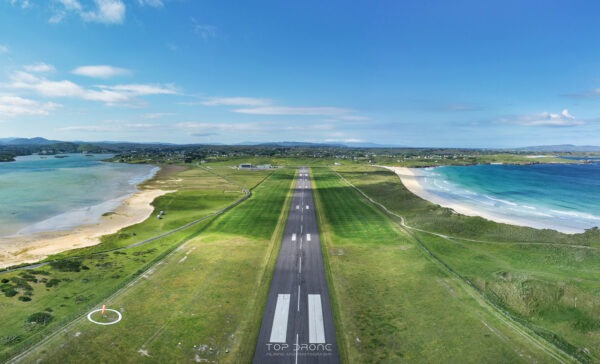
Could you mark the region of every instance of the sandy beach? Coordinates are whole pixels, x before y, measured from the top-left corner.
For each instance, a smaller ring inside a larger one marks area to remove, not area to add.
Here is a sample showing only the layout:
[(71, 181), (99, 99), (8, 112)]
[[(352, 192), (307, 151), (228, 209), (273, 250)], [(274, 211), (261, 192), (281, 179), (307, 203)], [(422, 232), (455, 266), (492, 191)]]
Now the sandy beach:
[(495, 214), (489, 211), (477, 208), (471, 205), (465, 204), (459, 201), (445, 198), (436, 194), (431, 193), (424, 189), (421, 182), (425, 175), (416, 168), (381, 166), (397, 174), (406, 188), (414, 194), (428, 201), (453, 210), (458, 213), (469, 216), (479, 216), (492, 221), (514, 225), (531, 227), (539, 229), (552, 229), (567, 233), (579, 233), (583, 231), (575, 229), (569, 229), (565, 227), (560, 228), (546, 224), (537, 221), (521, 219), (501, 214)]
[(113, 210), (113, 214), (102, 216), (99, 222), (92, 224), (78, 226), (72, 230), (45, 232), (23, 235), (16, 235), (8, 237), (0, 237), (0, 268), (26, 263), (36, 262), (50, 255), (72, 249), (90, 246), (98, 244), (101, 236), (115, 233), (125, 227), (139, 223), (147, 219), (153, 213), (152, 201), (158, 197), (175, 191), (148, 188), (137, 192), (124, 200), (119, 207)]

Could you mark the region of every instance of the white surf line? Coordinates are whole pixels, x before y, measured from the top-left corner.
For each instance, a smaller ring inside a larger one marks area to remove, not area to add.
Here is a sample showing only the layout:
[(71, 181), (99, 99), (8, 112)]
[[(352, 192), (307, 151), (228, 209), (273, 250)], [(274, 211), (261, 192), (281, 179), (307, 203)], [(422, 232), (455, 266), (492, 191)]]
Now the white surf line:
[(298, 313), (300, 310), (300, 284), (298, 287), (298, 293), (297, 308)]
[(288, 322), (290, 298), (290, 294), (278, 294), (275, 312), (271, 331), (270, 342), (279, 343), (285, 343), (286, 339)]
[(291, 241), (296, 241), (296, 235), (294, 232), (292, 235)]
[(309, 294), (308, 297), (309, 338), (309, 343), (314, 343), (316, 344), (321, 343), (325, 343), (324, 325), (323, 318), (321, 299), (321, 294)]
[(311, 234), (307, 234), (307, 241), (311, 241)]

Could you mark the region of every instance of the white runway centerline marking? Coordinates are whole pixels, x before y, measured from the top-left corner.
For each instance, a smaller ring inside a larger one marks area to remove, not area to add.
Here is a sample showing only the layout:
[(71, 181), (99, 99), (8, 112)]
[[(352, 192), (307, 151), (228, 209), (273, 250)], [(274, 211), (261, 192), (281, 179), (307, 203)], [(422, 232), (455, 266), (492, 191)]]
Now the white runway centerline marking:
[(321, 299), (321, 294), (309, 294), (308, 297), (309, 338), (309, 343), (325, 343), (324, 325), (323, 318)]
[(297, 308), (298, 313), (300, 309), (300, 284), (298, 287), (298, 293)]
[(302, 270), (301, 271), (302, 262), (302, 258), (300, 255), (299, 260), (299, 274), (301, 274)]
[(287, 332), (289, 307), (290, 301), (290, 294), (278, 294), (276, 306), (270, 338), (270, 342), (279, 343), (286, 343), (286, 338)]
[(306, 238), (307, 236), (307, 241), (311, 241), (311, 234), (307, 234), (307, 235)]
[(296, 241), (296, 234), (295, 233), (293, 234), (292, 235), (291, 241)]

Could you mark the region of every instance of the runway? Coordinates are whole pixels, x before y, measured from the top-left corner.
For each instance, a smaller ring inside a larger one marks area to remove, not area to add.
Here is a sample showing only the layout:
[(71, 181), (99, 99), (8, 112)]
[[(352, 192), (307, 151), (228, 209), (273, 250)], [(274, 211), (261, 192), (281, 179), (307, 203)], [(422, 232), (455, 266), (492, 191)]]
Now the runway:
[(324, 266), (314, 202), (308, 168), (301, 168), (297, 179), (291, 206), (263, 318), (253, 362), (257, 364), (268, 363), (339, 363), (339, 353)]

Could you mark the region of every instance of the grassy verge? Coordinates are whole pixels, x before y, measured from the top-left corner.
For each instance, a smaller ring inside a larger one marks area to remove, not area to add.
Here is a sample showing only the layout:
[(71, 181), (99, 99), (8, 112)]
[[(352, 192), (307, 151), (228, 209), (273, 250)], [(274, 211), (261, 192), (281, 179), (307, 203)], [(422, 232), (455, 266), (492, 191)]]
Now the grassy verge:
[(117, 351), (120, 362), (147, 360), (154, 362), (214, 361), (223, 362), (239, 362), (239, 358), (252, 353), (262, 314), (258, 307), (263, 306), (268, 290), (268, 280), (265, 275), (271, 262), (270, 257), (277, 232), (276, 228), (282, 217), (282, 209), (288, 195), (293, 176), (291, 170), (278, 170), (254, 190), (252, 197), (240, 205), (213, 220), (163, 260), (119, 293), (101, 302), (123, 313), (124, 318), (120, 323), (110, 326), (98, 326), (81, 317), (29, 353), (26, 361), (42, 360), (49, 363), (90, 361), (99, 362), (113, 362)]
[(459, 276), (464, 282), (473, 286), (487, 301), (505, 311), (511, 318), (556, 347), (583, 362), (597, 361), (600, 356), (600, 277), (600, 256), (598, 232), (593, 230), (583, 234), (569, 235), (550, 230), (539, 230), (496, 223), (479, 218), (462, 216), (424, 201), (408, 192), (392, 172), (364, 166), (359, 168), (344, 168), (339, 170), (340, 174), (369, 196), (392, 211), (405, 217), (408, 224), (422, 231), (413, 230), (415, 236), (431, 253)]
[(390, 218), (363, 198), (357, 191), (346, 185), (329, 169), (314, 168), (317, 208), (328, 261), (338, 336), (341, 348), (345, 348), (344, 359), (351, 363), (374, 362), (441, 362), (544, 362), (552, 360), (542, 347), (532, 346), (531, 341), (517, 332), (466, 287), (462, 281), (446, 271), (424, 254), (412, 237), (398, 228)]

